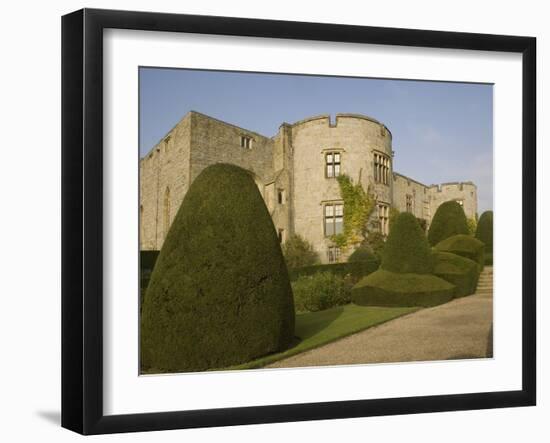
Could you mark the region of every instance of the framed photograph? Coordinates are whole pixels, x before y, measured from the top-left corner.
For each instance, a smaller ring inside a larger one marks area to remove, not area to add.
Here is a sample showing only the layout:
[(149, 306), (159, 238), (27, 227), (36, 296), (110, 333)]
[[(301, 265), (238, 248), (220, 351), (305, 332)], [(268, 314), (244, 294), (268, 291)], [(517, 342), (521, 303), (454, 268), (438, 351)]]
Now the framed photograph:
[(84, 9), (62, 17), (62, 426), (83, 434), (94, 434), (524, 406), (536, 404), (536, 163), (536, 38), (234, 18)]

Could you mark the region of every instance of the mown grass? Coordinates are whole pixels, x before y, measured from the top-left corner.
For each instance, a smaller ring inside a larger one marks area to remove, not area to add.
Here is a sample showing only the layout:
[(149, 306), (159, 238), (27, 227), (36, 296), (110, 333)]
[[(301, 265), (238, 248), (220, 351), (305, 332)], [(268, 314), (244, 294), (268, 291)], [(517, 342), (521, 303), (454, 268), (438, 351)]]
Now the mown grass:
[(224, 369), (248, 369), (261, 368), (272, 363), (321, 346), (371, 327), (415, 311), (420, 308), (408, 307), (368, 307), (349, 304), (317, 312), (296, 314), (295, 333), (297, 339), (294, 345), (285, 351), (265, 356), (246, 363)]

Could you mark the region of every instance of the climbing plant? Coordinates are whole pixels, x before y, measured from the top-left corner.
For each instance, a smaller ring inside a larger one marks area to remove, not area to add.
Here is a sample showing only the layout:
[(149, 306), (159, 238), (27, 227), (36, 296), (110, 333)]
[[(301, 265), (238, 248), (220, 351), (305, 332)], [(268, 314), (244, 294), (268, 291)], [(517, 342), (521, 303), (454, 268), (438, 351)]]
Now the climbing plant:
[(365, 191), (362, 186), (359, 179), (358, 183), (353, 183), (352, 179), (346, 175), (341, 175), (337, 178), (344, 205), (344, 225), (342, 233), (332, 236), (333, 243), (343, 249), (353, 244), (360, 243), (365, 237), (367, 230), (367, 224), (370, 216), (375, 207), (375, 201), (370, 191), (370, 187)]

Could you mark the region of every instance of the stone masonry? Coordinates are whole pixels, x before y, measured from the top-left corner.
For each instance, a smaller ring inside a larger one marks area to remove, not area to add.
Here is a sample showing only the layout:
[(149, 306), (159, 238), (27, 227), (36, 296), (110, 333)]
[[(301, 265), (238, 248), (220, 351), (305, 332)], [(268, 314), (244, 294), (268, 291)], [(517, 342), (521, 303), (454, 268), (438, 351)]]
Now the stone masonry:
[(342, 261), (351, 251), (338, 251), (331, 242), (330, 235), (340, 229), (343, 223), (342, 200), (336, 176), (345, 174), (373, 193), (377, 203), (373, 218), (382, 234), (387, 235), (390, 207), (409, 212), (429, 223), (440, 204), (448, 200), (456, 200), (462, 205), (468, 218), (475, 217), (477, 210), (477, 188), (473, 182), (449, 183), (428, 186), (393, 171), (392, 134), (385, 125), (372, 118), (357, 114), (337, 114), (333, 123), (328, 114), (309, 118), (291, 124), (283, 123), (274, 137), (267, 137), (191, 110), (140, 162), (140, 249), (145, 250), (159, 250), (175, 215), (191, 183), (205, 167), (215, 163), (231, 163), (247, 169), (254, 179), (270, 213), (282, 243), (292, 234), (300, 235), (312, 244), (323, 262)]

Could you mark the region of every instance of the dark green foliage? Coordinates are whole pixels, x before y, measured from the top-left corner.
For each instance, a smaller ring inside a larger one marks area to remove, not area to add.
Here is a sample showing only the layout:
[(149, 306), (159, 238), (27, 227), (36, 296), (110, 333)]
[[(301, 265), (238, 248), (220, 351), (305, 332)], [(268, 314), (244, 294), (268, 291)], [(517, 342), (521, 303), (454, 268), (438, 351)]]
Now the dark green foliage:
[(435, 246), (436, 251), (453, 253), (470, 259), (477, 262), (480, 270), (484, 267), (484, 243), (469, 235), (455, 235), (442, 241)]
[(478, 222), (475, 237), (479, 240), (484, 243), (485, 247), (485, 253), (493, 253), (493, 211), (485, 211), (481, 216)]
[(479, 269), (478, 264), (474, 261), (469, 259), (452, 253), (434, 251), (435, 260), (434, 275), (435, 275), (455, 285), (456, 287), (455, 297), (461, 297), (475, 293), (479, 276)]
[(450, 301), (454, 296), (455, 289), (454, 285), (436, 276), (427, 274), (395, 273), (380, 269), (359, 281), (352, 289), (352, 300), (354, 304), (368, 306), (405, 307), (420, 306), (425, 307), (438, 305)]
[(390, 233), (400, 212), (398, 209), (392, 206), (391, 208), (390, 206), (389, 221), (389, 231)]
[(303, 276), (308, 276), (323, 272), (329, 272), (337, 276), (350, 278), (352, 282), (356, 282), (363, 277), (377, 270), (379, 266), (379, 261), (375, 258), (371, 258), (371, 259), (364, 261), (318, 265), (292, 269), (289, 272), (291, 281), (295, 281)]
[(459, 234), (468, 234), (469, 230), (467, 220), (462, 206), (457, 201), (448, 201), (441, 204), (438, 208), (434, 216), (428, 232), (428, 238), (429, 244), (433, 246), (447, 238)]
[(381, 261), (383, 251), (385, 246), (385, 242), (384, 237), (379, 231), (368, 232), (367, 238), (362, 242), (361, 246), (364, 246), (370, 249), (378, 260)]
[(432, 272), (433, 266), (433, 261), (430, 248), (425, 236), (420, 227), (416, 219), (412, 214), (404, 212), (398, 215), (387, 239), (382, 258), (381, 268), (388, 271), (400, 273), (407, 273), (428, 274)]
[(493, 266), (493, 254), (492, 252), (490, 253), (484, 253), (484, 265), (489, 266)]
[(329, 272), (321, 272), (308, 276), (302, 276), (292, 283), (296, 311), (302, 312), (307, 311), (315, 312), (327, 309), (335, 306), (347, 304), (351, 302), (351, 289), (353, 285), (349, 279)]
[(373, 252), (369, 247), (365, 245), (360, 245), (348, 258), (348, 262), (372, 261), (377, 259)]
[(299, 235), (292, 235), (285, 243), (283, 246), (283, 253), (288, 269), (292, 269), (300, 267), (310, 266), (320, 262), (318, 255), (314, 250), (313, 246)]
[(160, 251), (151, 250), (149, 251), (140, 251), (140, 311), (142, 305), (145, 292), (148, 286), (152, 271), (153, 270)]
[(195, 179), (184, 199), (167, 236), (152, 274), (143, 304), (141, 323), (142, 368), (153, 368), (164, 372), (195, 371), (225, 367), (245, 362), (266, 354), (284, 349), (290, 344), (294, 331), (294, 305), (287, 270), (271, 218), (251, 175), (240, 167), (224, 164), (217, 164), (207, 168)]
[(146, 271), (152, 271), (158, 258), (160, 251), (154, 250), (141, 250), (140, 253), (140, 268), (141, 272)]

